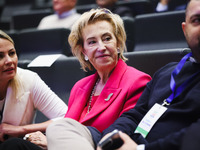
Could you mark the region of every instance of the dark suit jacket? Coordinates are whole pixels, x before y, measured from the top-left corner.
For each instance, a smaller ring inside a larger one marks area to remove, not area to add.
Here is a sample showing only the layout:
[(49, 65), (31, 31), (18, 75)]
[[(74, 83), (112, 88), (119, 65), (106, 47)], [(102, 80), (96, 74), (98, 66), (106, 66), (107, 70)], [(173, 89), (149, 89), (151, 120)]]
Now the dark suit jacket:
[[(167, 106), (167, 110), (156, 123), (151, 130), (145, 139), (138, 134), (134, 134), (135, 129), (141, 120), (150, 108), (156, 103), (162, 104), (164, 99), (168, 98), (171, 93), (170, 86), (170, 79), (171, 73), (174, 69), (177, 63), (171, 63), (166, 66), (160, 69), (154, 76), (152, 80), (148, 83), (146, 88), (137, 103), (135, 107), (127, 112), (123, 113), (110, 127), (103, 131), (103, 136), (108, 133), (114, 130), (114, 129), (118, 129), (128, 134), (136, 143), (140, 144), (145, 143), (145, 150), (178, 150), (180, 146), (183, 134), (187, 128), (193, 123), (197, 121), (200, 117), (200, 91), (199, 93), (200, 85), (200, 75), (197, 76), (178, 97), (175, 98), (169, 106)], [(200, 64), (195, 64), (191, 62), (186, 62), (186, 63), (179, 74), (175, 79), (177, 86), (178, 86), (194, 73), (200, 70)], [(95, 139), (97, 132), (95, 132), (91, 129), (93, 135), (94, 141), (98, 141), (100, 139)]]
[(189, 128), (186, 132), (183, 138), (183, 140), (181, 146), (181, 150), (199, 150), (200, 148), (200, 118), (197, 123), (194, 124), (190, 127)]

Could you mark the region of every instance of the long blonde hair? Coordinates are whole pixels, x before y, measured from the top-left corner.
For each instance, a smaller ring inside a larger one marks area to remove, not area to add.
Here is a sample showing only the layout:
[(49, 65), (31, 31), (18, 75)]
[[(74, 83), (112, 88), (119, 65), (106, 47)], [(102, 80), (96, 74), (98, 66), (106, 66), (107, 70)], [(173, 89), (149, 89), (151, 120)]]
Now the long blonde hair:
[[(13, 89), (15, 96), (16, 96), (20, 85), (19, 76), (18, 77), (17, 72), (15, 76), (15, 77), (9, 81), (9, 87), (10, 85)], [(14, 42), (10, 36), (4, 32), (5, 31), (0, 30), (0, 38), (10, 41), (13, 45), (15, 45)]]
[(71, 32), (69, 36), (68, 41), (71, 47), (73, 55), (77, 57), (79, 60), (83, 70), (86, 71), (86, 68), (90, 69), (88, 70), (93, 70), (93, 66), (92, 65), (89, 61), (85, 61), (84, 56), (82, 52), (83, 48), (83, 41), (82, 32), (83, 28), (89, 24), (91, 24), (95, 23), (99, 21), (107, 21), (112, 25), (114, 34), (117, 40), (119, 47), (119, 58), (120, 58), (125, 61), (128, 59), (124, 57), (123, 52), (126, 51), (126, 43), (125, 45), (126, 39), (126, 35), (123, 22), (119, 15), (115, 14), (113, 14), (110, 10), (103, 8), (96, 8), (98, 9), (93, 9), (89, 11), (82, 14), (81, 16), (72, 27)]

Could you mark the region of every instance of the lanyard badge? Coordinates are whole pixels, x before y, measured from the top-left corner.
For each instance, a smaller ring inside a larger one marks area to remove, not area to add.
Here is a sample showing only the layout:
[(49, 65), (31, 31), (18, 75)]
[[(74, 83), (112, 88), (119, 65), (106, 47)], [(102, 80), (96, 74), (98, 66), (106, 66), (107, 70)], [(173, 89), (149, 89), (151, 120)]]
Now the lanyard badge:
[(143, 118), (139, 124), (135, 131), (135, 133), (141, 133), (141, 135), (145, 138), (150, 131), (153, 126), (162, 115), (167, 109), (167, 108), (161, 105), (156, 103), (147, 113)]

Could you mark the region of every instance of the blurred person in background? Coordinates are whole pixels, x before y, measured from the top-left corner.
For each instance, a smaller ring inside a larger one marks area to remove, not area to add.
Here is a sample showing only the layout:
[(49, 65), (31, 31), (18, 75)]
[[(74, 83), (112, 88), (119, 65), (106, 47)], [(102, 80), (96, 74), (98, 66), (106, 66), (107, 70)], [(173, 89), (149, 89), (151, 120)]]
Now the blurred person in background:
[(55, 12), (54, 14), (44, 17), (40, 22), (38, 26), (38, 29), (42, 29), (59, 28), (68, 28), (70, 29), (74, 23), (80, 16), (79, 12), (78, 14), (75, 8), (77, 1), (78, 0), (52, 0), (53, 2), (53, 8)]
[(108, 9), (113, 13), (117, 14), (121, 17), (130, 16), (128, 17), (133, 17), (133, 16), (132, 12), (130, 8), (125, 6), (118, 6), (117, 3), (118, 0), (96, 0), (96, 4), (101, 8), (106, 8)]
[(185, 10), (187, 4), (189, 0), (152, 0), (152, 2), (155, 8), (155, 11), (158, 12), (172, 11), (179, 10)]

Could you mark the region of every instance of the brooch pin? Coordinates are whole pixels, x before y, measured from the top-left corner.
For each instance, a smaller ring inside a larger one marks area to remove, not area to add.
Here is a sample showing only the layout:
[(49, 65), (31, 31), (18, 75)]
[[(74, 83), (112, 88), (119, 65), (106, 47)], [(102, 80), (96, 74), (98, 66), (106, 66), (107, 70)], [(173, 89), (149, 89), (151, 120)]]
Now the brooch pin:
[(111, 94), (109, 94), (107, 98), (106, 97), (105, 101), (109, 101), (111, 97), (113, 94), (112, 92)]

